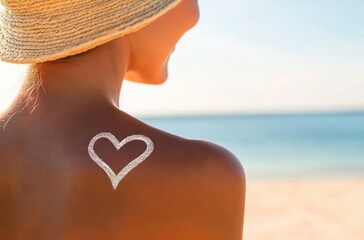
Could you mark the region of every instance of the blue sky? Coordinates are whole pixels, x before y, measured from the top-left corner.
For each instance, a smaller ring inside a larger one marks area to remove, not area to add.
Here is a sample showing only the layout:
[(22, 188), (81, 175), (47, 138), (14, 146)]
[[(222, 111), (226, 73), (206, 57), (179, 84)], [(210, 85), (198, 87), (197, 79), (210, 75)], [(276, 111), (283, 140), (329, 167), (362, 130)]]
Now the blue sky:
[[(200, 10), (200, 20), (197, 26), (182, 37), (170, 59), (169, 68), (169, 79), (163, 85), (146, 85), (124, 81), (122, 89), (120, 107), (129, 113), (147, 115), (239, 112), (244, 113), (277, 112), (332, 111), (364, 109), (364, 13), (364, 1), (354, 0), (339, 1), (331, 0), (307, 0), (303, 1), (293, 0), (233, 0), (227, 1), (199, 0)], [(9, 88), (9, 84), (2, 83), (3, 89)], [(0, 67), (2, 80), (4, 63)]]

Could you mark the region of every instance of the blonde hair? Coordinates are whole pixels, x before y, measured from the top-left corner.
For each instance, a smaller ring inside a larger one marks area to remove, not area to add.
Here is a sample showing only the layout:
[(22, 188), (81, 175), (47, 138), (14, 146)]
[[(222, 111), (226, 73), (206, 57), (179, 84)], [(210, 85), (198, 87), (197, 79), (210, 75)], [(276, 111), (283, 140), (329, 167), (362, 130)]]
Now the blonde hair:
[(25, 81), (26, 81), (24, 84), (24, 88), (22, 88), (19, 94), (23, 96), (25, 107), (33, 103), (33, 110), (36, 106), (36, 103), (38, 94), (42, 84), (41, 77), (41, 75), (42, 63), (36, 63), (34, 64), (30, 64), (30, 65), (27, 72)]
[(35, 109), (37, 100), (38, 93), (41, 87), (41, 82), (40, 71), (42, 64), (37, 63), (29, 65), (25, 73), (25, 77), (22, 79), (22, 83), (20, 88), (15, 99), (13, 99), (11, 103), (1, 112), (0, 120), (0, 124), (5, 132), (6, 126), (11, 119), (16, 113), (20, 112), (27, 107), (33, 104), (32, 111)]

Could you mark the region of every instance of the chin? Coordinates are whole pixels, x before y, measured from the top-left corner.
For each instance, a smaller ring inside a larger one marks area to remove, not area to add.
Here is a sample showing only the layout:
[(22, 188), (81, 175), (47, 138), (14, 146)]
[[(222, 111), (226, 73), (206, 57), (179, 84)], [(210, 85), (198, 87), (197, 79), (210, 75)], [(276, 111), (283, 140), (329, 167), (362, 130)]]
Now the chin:
[(151, 84), (158, 85), (160, 85), (166, 82), (168, 78), (168, 71), (166, 70), (167, 71), (163, 71), (161, 74), (157, 75), (154, 79), (153, 77), (153, 81), (151, 81)]
[(160, 85), (166, 82), (168, 78), (168, 71), (166, 67), (163, 71), (155, 73), (148, 73), (150, 74), (136, 72), (134, 71), (130, 71), (125, 75), (125, 79), (132, 82), (148, 84), (153, 85)]

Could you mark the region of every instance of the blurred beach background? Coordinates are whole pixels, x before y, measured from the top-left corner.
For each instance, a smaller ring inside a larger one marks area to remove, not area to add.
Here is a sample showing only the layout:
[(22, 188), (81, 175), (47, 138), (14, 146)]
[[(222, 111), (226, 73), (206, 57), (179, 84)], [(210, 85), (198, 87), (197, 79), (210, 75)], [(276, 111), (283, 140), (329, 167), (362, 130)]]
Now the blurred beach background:
[[(222, 145), (233, 153), (241, 162), (246, 172), (247, 188), (244, 233), (244, 240), (295, 240), (301, 239), (340, 240), (364, 239), (364, 208), (362, 204), (364, 200), (364, 67), (364, 2), (357, 0), (338, 1), (318, 0), (295, 1), (283, 0), (261, 0), (249, 1), (245, 0), (217, 1), (199, 0), (200, 10), (200, 20), (196, 27), (185, 34), (178, 44), (169, 61), (169, 77), (166, 83), (159, 85), (146, 85), (124, 81), (120, 99), (120, 109), (157, 128), (186, 138), (207, 140)], [(0, 63), (0, 105), (3, 110), (12, 100), (20, 86), (26, 65)]]

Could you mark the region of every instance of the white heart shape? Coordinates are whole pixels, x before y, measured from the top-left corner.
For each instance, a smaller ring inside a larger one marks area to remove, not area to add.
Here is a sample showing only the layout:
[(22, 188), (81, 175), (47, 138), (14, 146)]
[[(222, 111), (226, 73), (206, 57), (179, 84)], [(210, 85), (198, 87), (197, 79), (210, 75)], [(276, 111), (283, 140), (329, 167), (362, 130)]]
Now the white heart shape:
[[(91, 158), (96, 164), (104, 170), (110, 179), (114, 190), (116, 189), (120, 181), (134, 168), (142, 162), (151, 154), (154, 149), (154, 145), (151, 139), (143, 135), (132, 135), (127, 137), (120, 142), (118, 140), (113, 134), (106, 132), (102, 132), (93, 137), (90, 142), (88, 147), (88, 151)], [(106, 138), (111, 141), (116, 149), (119, 150), (122, 146), (131, 141), (138, 140), (144, 141), (146, 144), (146, 150), (138, 157), (129, 163), (116, 175), (114, 171), (96, 154), (93, 148), (96, 141), (101, 138)]]

